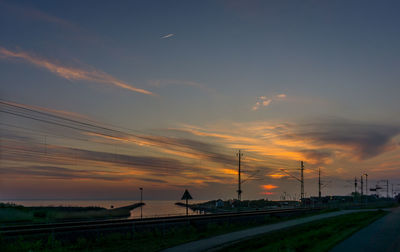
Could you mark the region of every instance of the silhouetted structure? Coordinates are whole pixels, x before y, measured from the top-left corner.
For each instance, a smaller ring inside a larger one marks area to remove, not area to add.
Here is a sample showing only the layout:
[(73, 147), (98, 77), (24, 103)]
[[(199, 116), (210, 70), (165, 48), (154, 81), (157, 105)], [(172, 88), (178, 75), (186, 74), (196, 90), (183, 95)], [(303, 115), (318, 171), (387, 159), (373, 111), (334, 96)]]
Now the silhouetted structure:
[(188, 217), (188, 206), (189, 208), (188, 204), (188, 200), (189, 200), (193, 199), (191, 195), (190, 194), (186, 188), (185, 191), (181, 199), (182, 200), (186, 200), (186, 214)]

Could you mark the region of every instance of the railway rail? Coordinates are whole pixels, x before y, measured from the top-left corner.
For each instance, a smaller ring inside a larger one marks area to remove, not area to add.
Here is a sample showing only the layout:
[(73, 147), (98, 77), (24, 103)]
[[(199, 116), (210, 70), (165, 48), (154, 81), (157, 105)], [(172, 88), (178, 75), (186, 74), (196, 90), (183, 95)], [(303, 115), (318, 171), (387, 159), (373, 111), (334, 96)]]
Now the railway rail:
[(44, 224), (24, 225), (6, 226), (0, 227), (0, 236), (9, 236), (30, 235), (37, 234), (58, 233), (76, 231), (84, 231), (95, 230), (125, 228), (145, 226), (153, 226), (178, 223), (177, 224), (198, 222), (200, 221), (207, 222), (220, 221), (237, 218), (267, 215), (274, 215), (291, 214), (304, 213), (319, 210), (314, 208), (293, 208), (289, 209), (260, 210), (252, 211), (247, 211), (227, 213), (197, 215), (181, 216), (175, 216), (156, 218), (130, 219), (99, 220), (95, 221), (78, 221), (74, 222), (52, 223)]

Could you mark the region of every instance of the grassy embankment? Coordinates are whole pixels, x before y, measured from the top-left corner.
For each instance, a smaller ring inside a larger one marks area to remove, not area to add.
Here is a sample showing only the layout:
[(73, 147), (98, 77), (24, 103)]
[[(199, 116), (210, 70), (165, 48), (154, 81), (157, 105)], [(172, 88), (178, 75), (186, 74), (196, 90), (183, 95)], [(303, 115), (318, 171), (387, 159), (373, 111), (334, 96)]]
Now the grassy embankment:
[(247, 251), (269, 251), (273, 252), (284, 251), (292, 251), (319, 252), (328, 251), (338, 243), (357, 231), (371, 223), (387, 213), (379, 209), (379, 211), (354, 213), (313, 222), (288, 229), (267, 234), (245, 241), (233, 244), (220, 250), (221, 251), (236, 251), (240, 252)]
[[(300, 216), (272, 217), (265, 217), (264, 221), (252, 222), (236, 224), (227, 223), (221, 224), (211, 224), (201, 227), (189, 226), (172, 229), (160, 229), (146, 232), (126, 233), (115, 233), (104, 235), (99, 235), (95, 238), (79, 238), (76, 240), (57, 240), (50, 236), (44, 240), (26, 240), (21, 236), (19, 240), (7, 241), (0, 237), (0, 250), (3, 251), (118, 251), (156, 251), (188, 242), (262, 225), (275, 223), (301, 217), (305, 217), (331, 211), (333, 210), (324, 210), (324, 211), (312, 214), (304, 214)], [(251, 246), (257, 243), (261, 238), (263, 242), (260, 246), (265, 246), (265, 244), (275, 244), (271, 251), (325, 251), (332, 246), (385, 214), (385, 211), (375, 211), (357, 213), (341, 216), (306, 224), (283, 231), (274, 232), (256, 239), (248, 244), (240, 243), (241, 250), (246, 250), (247, 246)], [(269, 246), (267, 249), (254, 247), (249, 247), (251, 250), (270, 251)], [(234, 248), (239, 245), (235, 244)], [(285, 237), (284, 241), (281, 237)]]
[[(225, 201), (221, 201), (220, 206), (216, 207), (217, 200), (213, 200), (201, 203), (189, 204), (189, 208), (194, 211), (202, 211), (212, 213), (231, 212), (235, 212), (239, 210), (242, 211), (267, 210), (269, 210), (274, 207), (283, 207), (278, 201), (270, 201), (263, 199), (258, 200), (251, 200), (235, 201), (233, 204), (230, 200)], [(175, 203), (175, 204), (182, 207), (186, 207), (185, 203), (179, 202)], [(296, 202), (298, 207), (300, 205)]]
[[(261, 199), (259, 200), (247, 200), (231, 202), (229, 201), (222, 201), (220, 206), (216, 208), (216, 200), (205, 202), (193, 204), (189, 204), (189, 208), (194, 211), (198, 211), (212, 213), (219, 213), (230, 212), (245, 211), (264, 210), (268, 210), (278, 208), (296, 207), (300, 207), (299, 202), (295, 201), (285, 201), (286, 205), (280, 201), (270, 201)], [(371, 199), (367, 201), (365, 195), (364, 198), (359, 198), (354, 202), (346, 202), (334, 201), (326, 203), (318, 202), (313, 205), (306, 205), (303, 207), (315, 207), (327, 209), (331, 208), (348, 209), (369, 209), (388, 208), (395, 207), (399, 205), (397, 201), (384, 199)], [(187, 207), (184, 203), (178, 202), (174, 204), (183, 207)]]
[[(292, 219), (303, 217), (307, 217), (312, 215), (335, 211), (334, 209), (320, 211), (317, 213), (306, 213), (295, 216), (273, 216), (265, 217), (263, 221), (253, 221), (235, 224), (226, 222), (222, 224), (217, 224), (213, 223), (206, 226), (194, 226), (190, 225), (173, 229), (160, 229), (146, 232), (126, 233), (116, 233), (98, 236), (94, 239), (84, 238), (80, 238), (74, 241), (60, 240), (56, 240), (49, 236), (47, 240), (41, 240), (33, 241), (27, 240), (22, 237), (18, 240), (12, 242), (2, 243), (0, 246), (1, 251), (94, 251), (157, 251), (166, 248), (184, 243), (209, 237), (267, 224), (271, 224)], [(2, 241), (0, 236), (0, 243)]]
[(53, 207), (26, 207), (14, 204), (0, 203), (0, 224), (4, 225), (19, 224), (27, 224), (44, 223), (75, 220), (88, 220), (112, 218), (130, 217), (130, 211), (139, 206), (136, 204), (130, 206), (112, 209), (108, 209), (100, 207), (67, 207), (63, 206)]

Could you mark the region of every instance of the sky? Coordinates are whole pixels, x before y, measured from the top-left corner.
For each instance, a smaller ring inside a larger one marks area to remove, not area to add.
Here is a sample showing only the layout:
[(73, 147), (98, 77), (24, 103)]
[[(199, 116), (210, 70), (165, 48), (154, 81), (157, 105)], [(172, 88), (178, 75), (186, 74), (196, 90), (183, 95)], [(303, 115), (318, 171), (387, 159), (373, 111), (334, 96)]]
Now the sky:
[(305, 196), (318, 196), (318, 169), (321, 169), (322, 195), (348, 195), (354, 191), (354, 178), (365, 180), (368, 173), (369, 188), (389, 182), (400, 193), (400, 124), (399, 111), (400, 21), (398, 1), (156, 1), (18, 1), (0, 0), (0, 166), (0, 199), (139, 199), (139, 187), (143, 187), (148, 199), (178, 200), (186, 188), (196, 200), (237, 198), (238, 150), (242, 152), (242, 199), (298, 199), (300, 195), (300, 160), (305, 163)]

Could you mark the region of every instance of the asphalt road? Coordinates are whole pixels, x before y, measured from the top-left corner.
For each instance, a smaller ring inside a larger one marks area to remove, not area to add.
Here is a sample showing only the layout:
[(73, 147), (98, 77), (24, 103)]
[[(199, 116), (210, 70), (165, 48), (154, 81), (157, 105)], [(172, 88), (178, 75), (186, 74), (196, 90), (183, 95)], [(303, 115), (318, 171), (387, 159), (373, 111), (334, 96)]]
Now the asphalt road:
[[(369, 210), (343, 210), (340, 211), (316, 215), (308, 217), (291, 220), (273, 224), (266, 225), (226, 234), (212, 237), (205, 239), (187, 243), (174, 247), (164, 250), (164, 252), (193, 252), (206, 251), (213, 250), (226, 244), (230, 244), (256, 236), (265, 233), (282, 229), (306, 223), (308, 222), (322, 219), (360, 211), (371, 211)], [(347, 251), (346, 249), (341, 251)]]
[(391, 209), (391, 213), (390, 213), (371, 224), (365, 228), (361, 230), (339, 244), (330, 251), (332, 252), (341, 252), (345, 251), (358, 252), (396, 252), (400, 251), (400, 208)]

